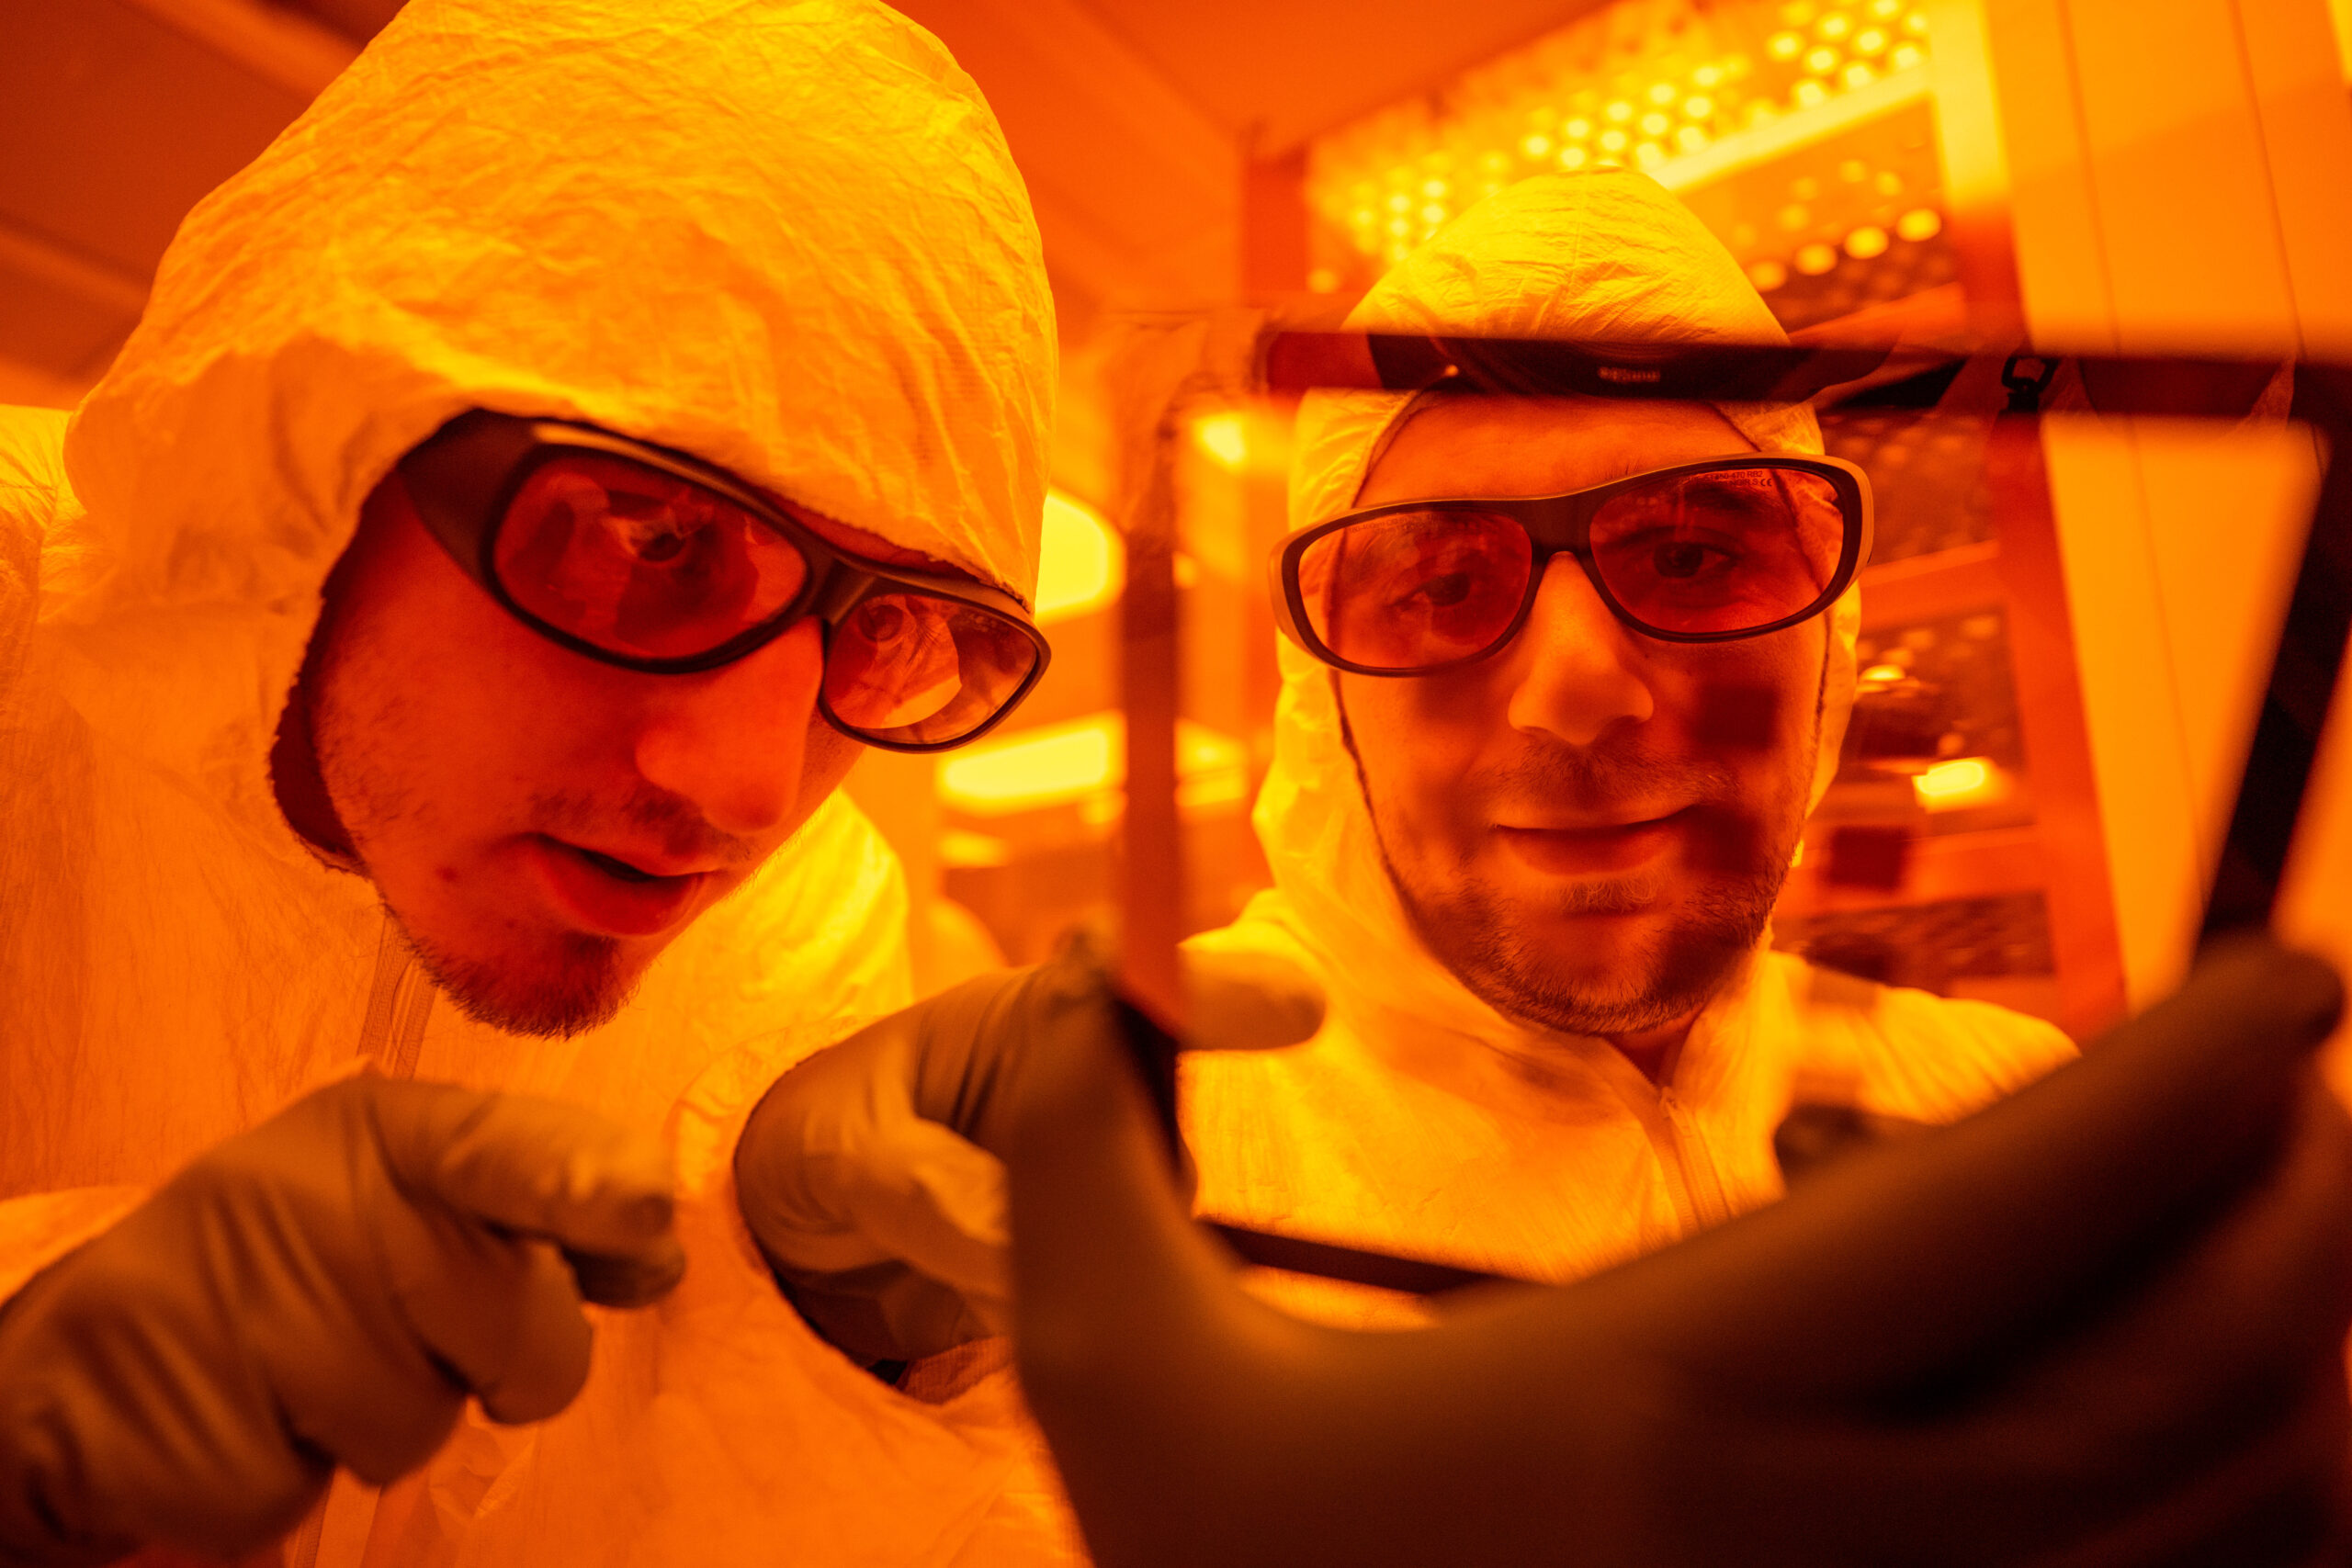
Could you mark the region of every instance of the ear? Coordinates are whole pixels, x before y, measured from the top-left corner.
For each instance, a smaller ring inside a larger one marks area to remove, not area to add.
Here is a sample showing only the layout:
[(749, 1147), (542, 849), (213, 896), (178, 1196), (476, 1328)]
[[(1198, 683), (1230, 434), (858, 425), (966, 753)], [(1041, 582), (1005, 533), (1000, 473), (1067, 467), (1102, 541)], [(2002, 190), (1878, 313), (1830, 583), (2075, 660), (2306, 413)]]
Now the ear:
[(355, 578), (385, 536), (409, 513), (411, 503), (395, 470), (379, 482), (365, 502), (352, 539), (328, 573), (321, 591), (321, 606), (300, 669), (282, 707), (269, 758), (272, 790), (289, 827), (314, 849), (334, 861), (356, 862), (356, 853), (328, 791), (316, 754), (314, 712), (334, 660), (336, 631)]

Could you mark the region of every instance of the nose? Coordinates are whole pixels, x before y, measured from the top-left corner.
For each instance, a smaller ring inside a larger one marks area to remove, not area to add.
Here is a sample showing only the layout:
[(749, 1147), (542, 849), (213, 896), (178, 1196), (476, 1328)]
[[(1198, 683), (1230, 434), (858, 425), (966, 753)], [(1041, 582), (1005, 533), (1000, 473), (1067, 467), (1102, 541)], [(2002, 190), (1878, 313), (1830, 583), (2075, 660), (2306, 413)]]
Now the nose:
[(755, 837), (772, 830), (791, 813), (800, 794), (806, 741), (822, 676), (823, 649), (820, 624), (811, 616), (743, 659), (708, 671), (661, 677), (635, 741), (635, 765), (647, 783), (693, 803), (713, 829), (737, 837)]
[(1565, 551), (1550, 559), (1527, 623), (1506, 653), (1512, 684), (1508, 716), (1516, 729), (1547, 734), (1571, 745), (1589, 745), (1618, 722), (1644, 723), (1656, 714), (1656, 694), (1644, 672), (1646, 659), (1633, 632), (1611, 614), (1577, 560)]

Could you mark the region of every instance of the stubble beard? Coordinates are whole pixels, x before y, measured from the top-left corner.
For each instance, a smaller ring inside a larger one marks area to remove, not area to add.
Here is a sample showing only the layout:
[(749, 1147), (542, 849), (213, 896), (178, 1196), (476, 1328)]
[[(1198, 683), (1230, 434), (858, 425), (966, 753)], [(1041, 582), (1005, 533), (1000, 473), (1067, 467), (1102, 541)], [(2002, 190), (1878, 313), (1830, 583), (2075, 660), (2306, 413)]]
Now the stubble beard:
[(378, 851), (390, 841), (430, 842), (436, 835), (429, 806), (410, 786), (397, 763), (402, 703), (396, 692), (365, 679), (364, 656), (356, 656), (346, 638), (330, 637), (314, 673), (306, 670), (301, 699), (311, 703), (311, 729), (316, 761), (361, 874), (375, 883), (384, 909), (423, 971), (465, 1018), (503, 1032), (534, 1038), (562, 1038), (588, 1032), (609, 1022), (631, 1000), (639, 976), (626, 970), (618, 941), (584, 932), (553, 931), (539, 953), (485, 955), (462, 953), (434, 938), (394, 907), (374, 865)]
[[(1392, 835), (1349, 732), (1346, 737), (1388, 878), (1414, 931), (1432, 955), (1480, 1000), (1522, 1025), (1577, 1035), (1617, 1036), (1663, 1029), (1693, 1017), (1720, 990), (1761, 940), (1789, 868), (1811, 774), (1811, 747), (1802, 750), (1803, 775), (1785, 778), (1774, 801), (1736, 802), (1736, 780), (1727, 768), (1670, 763), (1584, 748), (1522, 761), (1510, 774), (1465, 782), (1475, 795), (1513, 789), (1589, 802), (1676, 795), (1701, 800), (1686, 840), (1709, 863), (1683, 874), (1706, 879), (1681, 900), (1680, 911), (1605, 980), (1575, 983), (1555, 937), (1532, 933), (1478, 876), (1471, 853), (1418, 881), (1393, 850)], [(1668, 877), (1644, 872), (1571, 883), (1552, 896), (1539, 913), (1555, 919), (1636, 915), (1671, 896)]]
[(531, 964), (526, 974), (517, 963), (473, 959), (424, 941), (387, 903), (387, 912), (400, 929), (420, 967), (464, 1017), (509, 1033), (537, 1038), (564, 1038), (592, 1031), (612, 1021), (629, 1001), (636, 988), (636, 976), (624, 973), (617, 942), (588, 933), (559, 931), (552, 940), (554, 951)]

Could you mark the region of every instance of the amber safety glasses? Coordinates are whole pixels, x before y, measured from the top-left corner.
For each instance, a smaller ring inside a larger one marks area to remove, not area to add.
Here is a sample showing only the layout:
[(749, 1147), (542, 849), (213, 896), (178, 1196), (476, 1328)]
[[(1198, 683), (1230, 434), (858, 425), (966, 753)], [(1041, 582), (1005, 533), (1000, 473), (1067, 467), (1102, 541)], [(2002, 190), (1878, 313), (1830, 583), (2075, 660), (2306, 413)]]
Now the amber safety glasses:
[(1012, 596), (965, 581), (861, 559), (837, 549), (787, 511), (723, 471), (668, 451), (581, 424), (474, 412), (459, 416), (402, 459), (398, 469), (420, 518), (460, 566), (525, 625), (577, 653), (629, 670), (663, 674), (707, 671), (749, 655), (810, 615), (823, 624), (825, 659), (819, 706), (832, 726), (864, 743), (909, 752), (940, 750), (969, 741), (1000, 722), (1032, 689), (1046, 666), (1050, 649)]
[(1668, 642), (1705, 643), (1758, 637), (1800, 623), (1828, 606), (1852, 581), (1871, 547), (1869, 486), (1860, 469), (1838, 459), (1794, 455), (1752, 455), (1678, 465), (1558, 496), (1412, 501), (1361, 510), (1301, 531), (1278, 545), (1271, 563), (1272, 594), (1284, 632), (1317, 659), (1351, 672), (1395, 677), (1430, 673), (1492, 656), (1525, 625), (1551, 558), (1564, 551), (1576, 558), (1611, 613), (1635, 632)]

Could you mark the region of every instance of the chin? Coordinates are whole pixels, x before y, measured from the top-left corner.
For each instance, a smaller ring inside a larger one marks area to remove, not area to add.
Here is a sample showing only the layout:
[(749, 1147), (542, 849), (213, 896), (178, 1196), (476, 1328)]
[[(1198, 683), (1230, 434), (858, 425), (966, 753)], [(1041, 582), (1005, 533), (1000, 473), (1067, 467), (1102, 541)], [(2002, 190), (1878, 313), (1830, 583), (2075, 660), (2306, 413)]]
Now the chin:
[(421, 939), (411, 931), (411, 945), (422, 966), (458, 1010), (469, 1019), (513, 1034), (544, 1038), (570, 1037), (608, 1023), (630, 999), (650, 959), (618, 940), (575, 932), (559, 932), (527, 953), (485, 957), (458, 953)]

